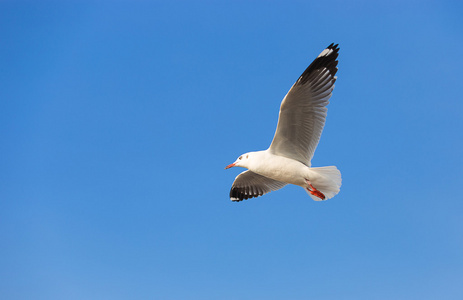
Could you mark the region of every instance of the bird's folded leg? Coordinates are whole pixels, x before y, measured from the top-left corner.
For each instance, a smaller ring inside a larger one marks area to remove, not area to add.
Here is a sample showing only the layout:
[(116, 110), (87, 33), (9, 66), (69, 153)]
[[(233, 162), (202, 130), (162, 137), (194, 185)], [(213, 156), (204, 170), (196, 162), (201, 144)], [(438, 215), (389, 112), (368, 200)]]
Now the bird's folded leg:
[(323, 200), (325, 199), (325, 195), (318, 190), (314, 187), (313, 186), (310, 181), (306, 179), (307, 184), (308, 182), (309, 187), (306, 188), (311, 194)]

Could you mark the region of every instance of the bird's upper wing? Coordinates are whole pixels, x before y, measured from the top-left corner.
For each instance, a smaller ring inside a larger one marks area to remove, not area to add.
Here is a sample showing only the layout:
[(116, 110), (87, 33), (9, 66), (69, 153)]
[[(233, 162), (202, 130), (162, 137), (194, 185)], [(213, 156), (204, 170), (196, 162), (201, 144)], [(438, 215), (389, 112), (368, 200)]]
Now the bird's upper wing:
[(234, 182), (230, 191), (230, 199), (233, 201), (240, 201), (246, 199), (257, 197), (284, 187), (288, 183), (286, 183), (271, 179), (253, 172), (251, 171), (244, 171), (236, 177)]
[(317, 146), (324, 126), (327, 112), (326, 106), (328, 105), (336, 79), (335, 75), (337, 71), (337, 60), (339, 48), (337, 44), (335, 45), (331, 44), (318, 56), (302, 74), (291, 88), (281, 103), (278, 123), (274, 138), (269, 148), (271, 153), (300, 161), (310, 167), (310, 162)]

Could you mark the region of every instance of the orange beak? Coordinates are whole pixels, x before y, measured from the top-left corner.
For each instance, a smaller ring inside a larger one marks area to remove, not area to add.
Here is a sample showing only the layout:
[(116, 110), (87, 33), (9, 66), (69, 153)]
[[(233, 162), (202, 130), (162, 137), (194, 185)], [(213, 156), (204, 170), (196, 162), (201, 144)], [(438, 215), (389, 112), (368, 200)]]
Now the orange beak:
[(228, 169), (235, 166), (235, 163), (233, 163), (225, 167), (225, 169)]

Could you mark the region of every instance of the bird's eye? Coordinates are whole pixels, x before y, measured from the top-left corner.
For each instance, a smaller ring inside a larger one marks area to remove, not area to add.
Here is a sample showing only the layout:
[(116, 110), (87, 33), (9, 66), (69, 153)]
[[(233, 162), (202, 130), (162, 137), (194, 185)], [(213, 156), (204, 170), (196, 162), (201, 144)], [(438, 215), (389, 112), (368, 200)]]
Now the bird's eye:
[(240, 161), (242, 158), (242, 156), (240, 156), (239, 159)]

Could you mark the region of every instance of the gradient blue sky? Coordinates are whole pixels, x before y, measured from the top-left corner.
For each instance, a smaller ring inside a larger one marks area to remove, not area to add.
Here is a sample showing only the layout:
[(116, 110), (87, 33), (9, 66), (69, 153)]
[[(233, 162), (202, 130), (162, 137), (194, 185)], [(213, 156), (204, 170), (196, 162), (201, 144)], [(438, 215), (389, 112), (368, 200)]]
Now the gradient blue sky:
[[(463, 5), (458, 1), (266, 1), (196, 1), (133, 1), (0, 2), (0, 241), (0, 291), (3, 299), (463, 299), (463, 157), (462, 51), (463, 45)], [(329, 106), (327, 123), (313, 161), (313, 166), (336, 165), (344, 174), (340, 195), (323, 203), (312, 201), (303, 189), (291, 186), (256, 199), (232, 204), (227, 194), (239, 169), (223, 170), (242, 153), (267, 148), (275, 131), (280, 101), (308, 64), (331, 42), (340, 43), (338, 80)]]

